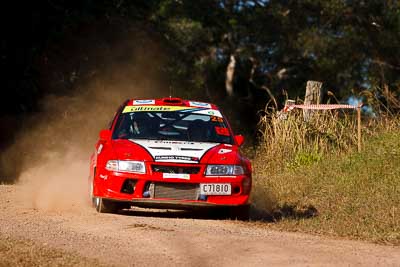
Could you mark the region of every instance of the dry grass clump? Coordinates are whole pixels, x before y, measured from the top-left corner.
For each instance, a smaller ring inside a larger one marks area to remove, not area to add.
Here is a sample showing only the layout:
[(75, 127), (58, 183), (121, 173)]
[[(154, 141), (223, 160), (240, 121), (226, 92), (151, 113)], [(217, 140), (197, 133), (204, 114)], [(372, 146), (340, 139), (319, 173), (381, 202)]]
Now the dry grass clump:
[(357, 124), (355, 111), (332, 111), (314, 112), (310, 120), (305, 121), (301, 110), (294, 110), (289, 113), (271, 112), (260, 121), (260, 130), (262, 134), (261, 144), (254, 161), (255, 172), (253, 201), (257, 209), (269, 210), (276, 222), (274, 226), (282, 229), (335, 235), (400, 245), (400, 116), (387, 112), (376, 112), (374, 116), (363, 116), (362, 124), (363, 144), (361, 153), (357, 153)]
[(311, 157), (318, 157), (323, 154), (328, 153), (339, 153), (342, 151), (352, 150), (357, 143), (356, 124), (353, 114), (348, 114), (337, 111), (314, 112), (310, 118), (306, 121), (301, 110), (294, 110), (288, 113), (276, 112), (263, 117), (260, 122), (260, 131), (262, 135), (261, 150), (265, 156), (266, 152), (269, 159), (286, 162), (294, 159), (299, 154), (303, 155), (308, 152)]

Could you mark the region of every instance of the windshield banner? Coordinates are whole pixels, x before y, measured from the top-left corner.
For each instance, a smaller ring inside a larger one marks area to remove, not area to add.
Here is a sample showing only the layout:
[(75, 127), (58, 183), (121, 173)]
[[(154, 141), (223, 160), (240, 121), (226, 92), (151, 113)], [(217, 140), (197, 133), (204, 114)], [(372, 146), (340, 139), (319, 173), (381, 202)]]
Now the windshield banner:
[(150, 106), (126, 106), (122, 112), (122, 113), (141, 112), (168, 112), (175, 111), (184, 112), (188, 112), (196, 114), (200, 114), (213, 116), (222, 117), (222, 114), (217, 110), (206, 108), (197, 107), (175, 106), (160, 106), (152, 105)]

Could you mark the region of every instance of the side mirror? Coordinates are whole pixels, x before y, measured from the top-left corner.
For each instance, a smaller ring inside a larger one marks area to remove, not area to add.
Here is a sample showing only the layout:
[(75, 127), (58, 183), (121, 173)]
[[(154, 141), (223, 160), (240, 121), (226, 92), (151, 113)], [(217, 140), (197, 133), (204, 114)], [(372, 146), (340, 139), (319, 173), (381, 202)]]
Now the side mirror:
[(108, 130), (101, 130), (99, 134), (100, 140), (103, 141), (108, 141), (111, 137), (111, 131), (107, 129)]
[(238, 146), (240, 146), (244, 143), (245, 139), (243, 135), (236, 135), (234, 136), (235, 142), (236, 142)]

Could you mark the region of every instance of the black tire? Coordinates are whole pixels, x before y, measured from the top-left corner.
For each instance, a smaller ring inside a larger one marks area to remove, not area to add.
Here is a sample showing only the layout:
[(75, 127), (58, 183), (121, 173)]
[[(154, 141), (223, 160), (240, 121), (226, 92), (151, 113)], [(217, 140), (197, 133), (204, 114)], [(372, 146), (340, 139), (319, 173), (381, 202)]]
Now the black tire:
[[(89, 193), (88, 191), (89, 195), (89, 199), (91, 206), (91, 207), (95, 208), (96, 207), (95, 204), (96, 199), (95, 198), (93, 193), (94, 191), (94, 178), (96, 174), (96, 168), (94, 168), (93, 173), (93, 178), (89, 186)], [(90, 181), (90, 176), (89, 179)]]
[(93, 183), (91, 183), (89, 187), (90, 187), (89, 190), (89, 202), (90, 200), (91, 207), (95, 208), (95, 201), (96, 201), (94, 196), (93, 195)]
[(116, 203), (112, 201), (97, 197), (94, 197), (94, 205), (96, 209), (97, 212), (102, 213), (116, 213), (118, 210), (118, 203)]
[(229, 210), (229, 215), (230, 219), (235, 220), (248, 221), (250, 218), (250, 205), (243, 205), (241, 206), (231, 207)]

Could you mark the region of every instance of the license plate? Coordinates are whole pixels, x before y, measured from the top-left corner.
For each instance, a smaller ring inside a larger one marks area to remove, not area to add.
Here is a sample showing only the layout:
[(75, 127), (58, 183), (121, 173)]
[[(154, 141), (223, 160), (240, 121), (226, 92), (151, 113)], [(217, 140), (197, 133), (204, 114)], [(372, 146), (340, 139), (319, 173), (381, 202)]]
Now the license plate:
[(200, 184), (200, 194), (205, 195), (231, 195), (231, 184), (227, 183), (203, 183), (205, 184)]

